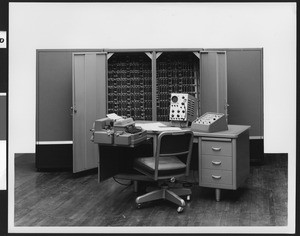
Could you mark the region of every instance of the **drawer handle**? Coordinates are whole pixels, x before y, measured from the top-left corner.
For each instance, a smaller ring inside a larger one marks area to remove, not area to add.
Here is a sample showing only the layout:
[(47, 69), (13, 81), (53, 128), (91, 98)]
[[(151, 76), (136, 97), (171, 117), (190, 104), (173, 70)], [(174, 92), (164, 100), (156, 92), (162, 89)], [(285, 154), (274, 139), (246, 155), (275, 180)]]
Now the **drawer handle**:
[(221, 176), (212, 175), (212, 178), (215, 179), (221, 179)]
[(220, 165), (221, 163), (221, 161), (212, 161), (212, 164), (215, 165)]
[(219, 147), (212, 147), (212, 150), (216, 151), (220, 151), (222, 149)]

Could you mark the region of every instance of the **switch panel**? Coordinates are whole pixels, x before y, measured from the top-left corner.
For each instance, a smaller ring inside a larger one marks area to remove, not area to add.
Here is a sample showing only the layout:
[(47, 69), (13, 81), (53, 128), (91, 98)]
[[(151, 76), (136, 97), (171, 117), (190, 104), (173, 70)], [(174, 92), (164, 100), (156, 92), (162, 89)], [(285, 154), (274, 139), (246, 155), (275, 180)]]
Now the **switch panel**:
[(192, 122), (191, 128), (193, 131), (206, 132), (215, 132), (219, 131), (228, 130), (228, 127), (226, 117), (223, 113), (216, 113), (208, 112), (206, 113)]

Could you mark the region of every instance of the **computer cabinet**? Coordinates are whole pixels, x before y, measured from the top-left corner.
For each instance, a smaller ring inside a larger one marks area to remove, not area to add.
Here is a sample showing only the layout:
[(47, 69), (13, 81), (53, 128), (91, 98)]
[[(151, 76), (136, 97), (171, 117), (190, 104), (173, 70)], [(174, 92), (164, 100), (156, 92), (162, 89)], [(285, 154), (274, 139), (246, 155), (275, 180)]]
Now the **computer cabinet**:
[[(74, 165), (73, 156), (73, 147), (74, 143), (73, 134), (73, 84), (72, 58), (74, 53), (103, 53), (106, 59), (100, 62), (99, 66), (104, 74), (101, 80), (107, 82), (101, 86), (101, 100), (100, 104), (101, 116), (111, 112), (124, 116), (130, 116), (137, 120), (153, 120), (163, 121), (167, 119), (169, 106), (168, 101), (171, 92), (186, 92), (197, 97), (199, 114), (208, 106), (214, 104), (216, 109), (227, 108), (227, 78), (227, 69), (233, 73), (237, 68), (228, 68), (227, 61), (227, 54), (222, 50), (184, 49), (91, 49), (87, 50), (72, 49), (62, 50), (37, 50), (37, 74), (36, 149), (36, 169), (59, 168), (67, 168), (72, 169)], [(243, 95), (231, 90), (238, 88), (231, 86), (228, 90), (230, 97), (236, 101), (242, 101), (237, 112), (234, 107), (229, 106), (229, 115), (247, 112), (247, 107), (243, 105)], [(216, 86), (217, 84), (219, 89), (208, 95), (212, 99), (206, 99), (205, 92), (207, 86)], [(247, 58), (242, 62), (247, 65)], [(217, 97), (225, 99), (216, 101)], [(230, 57), (236, 58), (233, 52)], [(260, 118), (255, 117), (253, 123)], [(259, 113), (253, 116), (263, 116)], [(215, 85), (209, 84), (212, 80)], [(212, 58), (216, 58), (214, 64)], [(253, 90), (254, 95), (257, 90)]]
[(123, 116), (132, 117), (136, 120), (149, 120), (166, 121), (169, 119), (170, 93), (187, 93), (197, 98), (198, 102), (198, 115), (202, 115), (202, 110), (227, 113), (227, 78), (226, 73), (227, 69), (226, 56), (225, 52), (218, 52), (210, 51), (202, 52), (200, 49), (196, 50), (181, 50), (149, 50), (142, 51), (126, 50), (105, 50), (108, 54), (108, 70), (107, 109), (108, 113), (116, 113)]

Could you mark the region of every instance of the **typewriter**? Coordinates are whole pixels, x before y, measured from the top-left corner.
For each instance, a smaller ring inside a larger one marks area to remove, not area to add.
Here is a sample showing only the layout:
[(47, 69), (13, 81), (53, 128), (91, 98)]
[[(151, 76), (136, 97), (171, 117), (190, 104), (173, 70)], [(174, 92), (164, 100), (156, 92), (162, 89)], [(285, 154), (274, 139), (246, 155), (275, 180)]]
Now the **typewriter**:
[(134, 145), (142, 142), (147, 139), (147, 132), (140, 127), (135, 126), (135, 123), (132, 118), (123, 118), (116, 120), (109, 118), (103, 118), (95, 121), (93, 129), (90, 130), (94, 132), (91, 139), (94, 143), (103, 144), (109, 144), (125, 146)]
[(139, 143), (147, 139), (147, 132), (140, 127), (135, 126), (135, 123), (132, 118), (127, 118), (122, 120), (117, 120), (114, 124), (114, 139), (115, 137), (114, 143), (117, 145), (131, 145)]

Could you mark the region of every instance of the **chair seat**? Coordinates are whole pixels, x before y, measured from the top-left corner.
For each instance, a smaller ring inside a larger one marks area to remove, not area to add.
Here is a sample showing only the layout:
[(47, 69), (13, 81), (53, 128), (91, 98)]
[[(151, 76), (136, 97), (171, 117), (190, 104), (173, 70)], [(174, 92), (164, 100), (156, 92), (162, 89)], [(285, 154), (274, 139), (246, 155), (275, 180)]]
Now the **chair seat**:
[[(159, 175), (168, 175), (184, 173), (186, 168), (186, 164), (181, 161), (175, 156), (167, 156), (165, 157), (160, 157), (159, 160), (158, 171)], [(136, 158), (134, 162), (134, 168), (138, 170), (143, 170), (150, 174), (153, 174), (155, 170), (155, 157), (139, 157), (141, 158)]]

